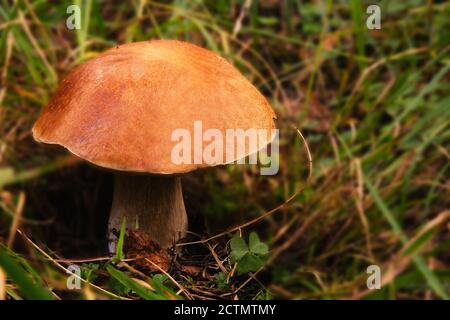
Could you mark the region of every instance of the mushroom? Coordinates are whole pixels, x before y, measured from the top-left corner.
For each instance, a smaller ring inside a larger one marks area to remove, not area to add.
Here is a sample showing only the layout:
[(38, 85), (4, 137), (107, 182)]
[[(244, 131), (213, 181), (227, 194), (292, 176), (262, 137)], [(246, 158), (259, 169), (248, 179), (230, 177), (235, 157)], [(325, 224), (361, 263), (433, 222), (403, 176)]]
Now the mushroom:
[[(173, 161), (172, 153), (174, 148), (173, 133), (183, 128), (191, 132), (195, 123), (200, 121), (204, 130), (212, 129), (224, 134), (227, 129), (274, 129), (275, 113), (261, 93), (225, 59), (210, 51), (189, 43), (171, 40), (156, 40), (126, 44), (113, 48), (80, 65), (67, 75), (33, 126), (33, 137), (38, 142), (61, 145), (75, 155), (97, 166), (113, 170), (115, 174), (115, 185), (108, 230), (110, 251), (114, 250), (122, 219), (126, 217), (127, 229), (139, 229), (147, 233), (163, 248), (167, 248), (186, 235), (188, 224), (183, 198), (180, 176), (194, 170), (228, 163), (258, 151), (273, 140), (272, 135), (256, 146), (245, 141), (246, 154), (235, 154), (231, 159), (183, 162)], [(200, 144), (195, 142), (189, 153), (194, 155), (208, 143), (202, 140)], [(235, 151), (237, 147), (225, 142), (223, 149), (225, 153)]]

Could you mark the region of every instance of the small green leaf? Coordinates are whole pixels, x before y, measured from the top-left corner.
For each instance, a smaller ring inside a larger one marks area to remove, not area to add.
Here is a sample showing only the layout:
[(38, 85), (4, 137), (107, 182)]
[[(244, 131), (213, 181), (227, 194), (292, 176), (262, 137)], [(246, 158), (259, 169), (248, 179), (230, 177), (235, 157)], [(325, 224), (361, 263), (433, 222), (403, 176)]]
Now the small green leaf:
[(97, 278), (97, 276), (96, 272), (97, 272), (99, 268), (99, 264), (97, 263), (83, 263), (81, 267), (81, 277), (87, 281), (91, 281), (91, 282)]
[(272, 296), (270, 292), (271, 291), (265, 290), (261, 292), (256, 296), (256, 300), (272, 300)]
[(226, 276), (223, 272), (219, 272), (214, 275), (214, 282), (219, 289), (224, 289), (228, 287), (228, 285), (227, 281)]
[(240, 260), (243, 256), (249, 252), (249, 251), (248, 247), (246, 243), (239, 235), (235, 235), (231, 240), (230, 242), (231, 254), (231, 258), (233, 262), (236, 262)]
[(259, 242), (261, 243), (256, 244), (251, 250), (252, 253), (259, 255), (265, 255), (269, 252), (268, 247), (265, 243)]
[(260, 240), (258, 234), (255, 232), (251, 232), (249, 236), (249, 244), (250, 250), (252, 250), (252, 246), (253, 247), (259, 243), (260, 243)]
[(252, 272), (256, 271), (264, 265), (264, 261), (262, 258), (252, 254), (246, 254), (239, 262), (237, 267), (237, 271), (239, 275), (250, 272)]
[(167, 280), (168, 279), (167, 275), (161, 274), (155, 274), (152, 278), (154, 284), (163, 285), (163, 282)]
[(256, 232), (252, 232), (249, 237), (249, 246), (250, 252), (251, 252), (257, 255), (264, 255), (268, 253), (268, 247), (265, 243), (261, 242)]
[(172, 297), (178, 299), (182, 297), (177, 296), (175, 292), (168, 286), (172, 284), (172, 282), (165, 284), (164, 283), (168, 278), (168, 276), (164, 274), (155, 274), (152, 278), (152, 285), (157, 293), (161, 295), (168, 296), (168, 295)]

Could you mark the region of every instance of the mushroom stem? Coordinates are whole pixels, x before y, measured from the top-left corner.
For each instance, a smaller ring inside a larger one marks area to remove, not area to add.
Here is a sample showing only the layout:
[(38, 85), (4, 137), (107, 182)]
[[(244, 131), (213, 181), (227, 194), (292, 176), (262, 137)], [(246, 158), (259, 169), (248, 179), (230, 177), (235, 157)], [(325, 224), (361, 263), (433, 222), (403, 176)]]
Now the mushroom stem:
[(124, 173), (116, 174), (115, 180), (114, 195), (110, 214), (108, 230), (109, 236), (109, 251), (114, 254), (122, 220), (126, 217), (126, 226), (127, 230), (134, 229), (139, 229), (144, 231), (151, 236), (154, 241), (164, 248), (168, 248), (181, 238), (185, 236), (188, 223), (182, 193), (181, 181), (179, 177), (169, 176), (160, 176), (136, 175)]

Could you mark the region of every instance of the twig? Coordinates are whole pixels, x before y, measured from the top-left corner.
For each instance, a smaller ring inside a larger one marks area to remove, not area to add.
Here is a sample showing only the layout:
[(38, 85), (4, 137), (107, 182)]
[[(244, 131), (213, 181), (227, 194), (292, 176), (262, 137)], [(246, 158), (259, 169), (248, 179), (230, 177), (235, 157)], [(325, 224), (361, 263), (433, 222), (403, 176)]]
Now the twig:
[(17, 230), (19, 225), (20, 219), (22, 216), (26, 198), (25, 194), (22, 190), (19, 195), (19, 198), (18, 203), (16, 208), (11, 226), (7, 244), (8, 248), (11, 248), (13, 244)]
[(365, 236), (368, 255), (372, 260), (373, 258), (372, 246), (370, 232), (370, 228), (368, 220), (365, 214), (364, 205), (364, 185), (360, 158), (355, 158), (354, 162), (356, 174), (357, 182), (358, 185), (356, 189), (357, 193), (355, 196), (355, 203), (363, 228)]
[[(90, 258), (82, 259), (53, 259), (54, 261), (68, 264), (75, 263), (84, 263), (88, 262), (105, 261), (113, 259), (111, 258), (113, 257), (105, 256), (103, 257)], [(134, 259), (125, 259), (127, 260), (122, 260), (125, 261), (136, 260)]]
[(222, 272), (226, 275), (228, 274), (227, 270), (226, 269), (223, 265), (216, 253), (213, 246), (211, 246), (208, 242), (207, 245), (212, 254), (212, 255)]
[(234, 37), (238, 34), (241, 29), (243, 20), (245, 17), (248, 11), (251, 6), (252, 2), (252, 0), (245, 0), (245, 2), (241, 9), (241, 10), (237, 19), (234, 25), (233, 30), (232, 36)]

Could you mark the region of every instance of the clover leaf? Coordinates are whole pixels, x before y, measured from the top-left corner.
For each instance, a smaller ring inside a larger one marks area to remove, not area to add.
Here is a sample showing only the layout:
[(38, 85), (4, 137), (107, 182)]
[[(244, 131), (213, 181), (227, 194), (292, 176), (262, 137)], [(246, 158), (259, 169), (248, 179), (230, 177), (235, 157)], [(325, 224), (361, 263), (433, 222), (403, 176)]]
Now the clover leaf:
[(264, 264), (268, 253), (268, 247), (265, 243), (261, 242), (258, 236), (255, 232), (252, 232), (249, 237), (249, 241), (247, 246), (246, 241), (237, 234), (232, 238), (230, 242), (231, 254), (231, 260), (233, 263), (237, 263), (237, 271), (238, 275), (250, 272), (256, 271), (261, 268)]

